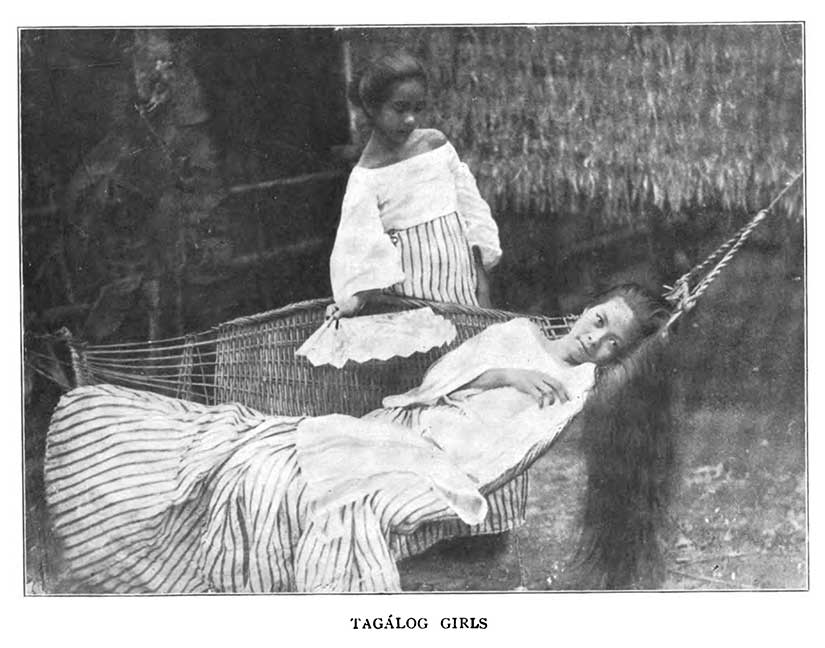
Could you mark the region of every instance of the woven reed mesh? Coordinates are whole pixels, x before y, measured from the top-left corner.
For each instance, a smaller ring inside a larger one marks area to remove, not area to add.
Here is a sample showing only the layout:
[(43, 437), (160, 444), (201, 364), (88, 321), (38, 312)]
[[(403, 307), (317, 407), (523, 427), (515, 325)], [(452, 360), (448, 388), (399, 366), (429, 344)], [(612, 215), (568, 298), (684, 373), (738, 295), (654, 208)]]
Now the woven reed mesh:
[[(524, 316), (504, 311), (402, 298), (386, 297), (365, 312), (376, 313), (428, 306), (454, 323), (458, 334), (452, 344), (408, 357), (362, 363), (349, 362), (341, 369), (328, 366), (314, 367), (303, 357), (296, 356), (295, 351), (323, 322), (328, 299), (306, 301), (256, 315), (232, 320), (205, 332), (160, 342), (99, 346), (72, 345), (75, 373), (79, 383), (110, 382), (205, 403), (238, 402), (263, 412), (287, 415), (316, 415), (343, 413), (359, 416), (380, 406), (384, 396), (403, 392), (419, 384), (427, 367), (447, 351), (492, 324)], [(555, 317), (529, 316), (552, 338), (566, 334), (576, 317), (572, 316)]]

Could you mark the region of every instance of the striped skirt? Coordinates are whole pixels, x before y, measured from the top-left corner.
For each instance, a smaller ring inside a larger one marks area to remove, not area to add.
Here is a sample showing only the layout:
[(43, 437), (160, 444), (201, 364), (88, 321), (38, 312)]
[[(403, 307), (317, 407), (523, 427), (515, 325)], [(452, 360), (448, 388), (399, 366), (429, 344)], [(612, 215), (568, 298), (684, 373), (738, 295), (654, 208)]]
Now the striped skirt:
[(300, 490), (296, 491), (293, 434), (299, 419), (267, 418), (238, 405), (207, 407), (144, 392), (109, 386), (79, 387), (62, 398), (52, 420), (47, 441), (45, 467), (46, 495), (52, 529), (61, 541), (63, 573), (80, 588), (121, 593), (158, 593), (259, 590), (272, 591), (296, 589), (292, 556), (297, 531), (289, 526), (301, 518)]
[[(465, 305), (478, 305), (476, 265), (459, 214), (451, 214), (402, 230), (390, 231), (391, 239), (400, 252), (404, 281), (392, 287), (391, 292), (404, 296)], [(528, 484), (528, 476), (526, 472), (517, 476), (499, 490), (488, 495), (490, 513), (486, 522), (478, 527), (469, 527), (459, 521), (436, 525), (429, 525), (413, 536), (405, 539), (396, 550), (402, 556), (417, 552), (447, 537), (500, 533), (514, 528), (524, 523)]]
[[(259, 592), (301, 591), (368, 592), (401, 590), (396, 559), (419, 551), (446, 534), (470, 532), (429, 488), (381, 488), (323, 513), (313, 504), (301, 471), (295, 432), (304, 417), (267, 416), (236, 404), (210, 407), (125, 388), (103, 385), (78, 388), (64, 396), (54, 414), (47, 439), (45, 469), (46, 493), (52, 529), (61, 541), (63, 572), (68, 584), (78, 591), (130, 593)], [(397, 410), (379, 417), (414, 426), (416, 414)]]
[(472, 251), (466, 237), (462, 223), (457, 213), (453, 213), (403, 230), (394, 230), (389, 232), (392, 242), (400, 252), (401, 264), (406, 279), (391, 288), (391, 292), (399, 295), (435, 301), (478, 306), (477, 293), (477, 273)]

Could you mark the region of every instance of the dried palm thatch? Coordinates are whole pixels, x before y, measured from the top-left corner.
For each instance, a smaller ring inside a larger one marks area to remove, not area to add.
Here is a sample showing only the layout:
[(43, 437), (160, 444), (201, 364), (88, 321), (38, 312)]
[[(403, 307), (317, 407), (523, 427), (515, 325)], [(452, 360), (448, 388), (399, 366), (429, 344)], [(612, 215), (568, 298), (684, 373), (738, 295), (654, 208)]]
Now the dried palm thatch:
[[(368, 58), (401, 46), (422, 58), (430, 71), (434, 88), (432, 124), (446, 131), (476, 174), (481, 191), (498, 213), (507, 213), (511, 220), (529, 214), (585, 216), (593, 233), (636, 224), (645, 208), (654, 207), (668, 214), (709, 205), (729, 213), (754, 211), (802, 166), (802, 27), (798, 24), (751, 25), (476, 27), (450, 28), (407, 28), (347, 31), (354, 67), (361, 67)], [(795, 192), (777, 210), (796, 220), (802, 216), (802, 194)]]

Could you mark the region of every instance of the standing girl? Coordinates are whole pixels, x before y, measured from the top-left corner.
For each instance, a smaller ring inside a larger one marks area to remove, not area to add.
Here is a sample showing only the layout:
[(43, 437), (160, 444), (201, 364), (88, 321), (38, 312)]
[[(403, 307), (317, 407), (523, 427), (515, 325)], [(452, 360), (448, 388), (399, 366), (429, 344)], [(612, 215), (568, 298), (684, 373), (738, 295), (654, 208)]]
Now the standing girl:
[[(405, 53), (396, 53), (373, 61), (353, 87), (351, 100), (362, 109), (373, 131), (358, 162), (350, 175), (342, 208), (342, 214), (330, 263), (331, 282), (335, 303), (328, 308), (327, 316), (335, 319), (356, 315), (373, 294), (384, 292), (434, 301), (490, 307), (488, 273), (501, 259), (498, 229), (467, 165), (461, 162), (455, 149), (440, 130), (418, 128), (427, 105), (428, 77), (420, 61)], [(406, 538), (410, 554), (446, 537), (502, 533), (524, 522), (528, 479), (526, 471), (487, 496), (490, 512), (482, 524), (471, 527), (463, 523), (438, 524)]]
[(380, 58), (369, 66), (353, 89), (353, 100), (364, 112), (372, 128), (371, 136), (349, 179), (330, 265), (334, 302), (327, 314), (334, 318), (357, 315), (372, 293), (385, 292), (442, 302), (490, 306), (487, 272), (497, 264), (501, 256), (497, 227), (469, 169), (440, 131), (417, 127), (427, 105), (428, 77), (420, 62), (404, 52)]

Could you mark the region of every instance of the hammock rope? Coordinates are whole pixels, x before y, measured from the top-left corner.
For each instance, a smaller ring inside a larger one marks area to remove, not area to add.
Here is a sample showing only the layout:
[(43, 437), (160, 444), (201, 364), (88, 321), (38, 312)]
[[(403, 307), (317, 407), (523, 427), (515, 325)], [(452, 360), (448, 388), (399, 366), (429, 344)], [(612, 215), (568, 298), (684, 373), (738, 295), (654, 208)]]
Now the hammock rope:
[[(756, 213), (753, 218), (726, 241), (721, 244), (700, 263), (696, 265), (678, 279), (673, 286), (666, 286), (665, 298), (675, 306), (673, 314), (668, 322), (667, 329), (685, 313), (690, 312), (695, 306), (700, 297), (705, 293), (711, 284), (731, 261), (753, 232), (758, 227), (788, 190), (802, 178), (805, 171), (801, 171), (793, 177), (765, 208)], [(707, 268), (713, 264), (712, 268), (691, 288), (690, 281)]]

